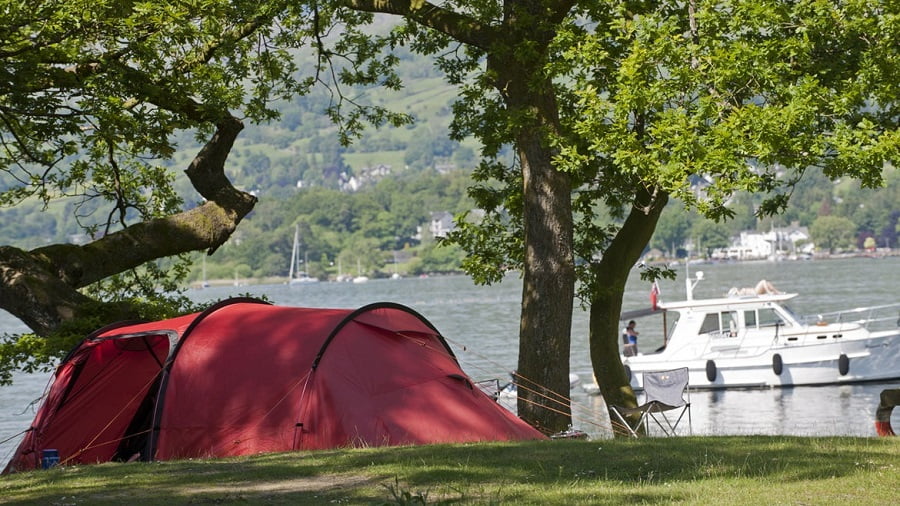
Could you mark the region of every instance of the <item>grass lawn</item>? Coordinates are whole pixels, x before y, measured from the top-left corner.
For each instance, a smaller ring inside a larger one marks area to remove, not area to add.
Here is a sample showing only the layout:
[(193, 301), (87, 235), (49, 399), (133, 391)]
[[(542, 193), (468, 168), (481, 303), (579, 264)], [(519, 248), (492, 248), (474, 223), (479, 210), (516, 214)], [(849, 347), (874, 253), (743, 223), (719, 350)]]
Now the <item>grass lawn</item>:
[(650, 438), (638, 440), (562, 441), (373, 448), (275, 454), (226, 459), (78, 466), (0, 476), (0, 503), (56, 505), (94, 504), (163, 505), (186, 504), (624, 504), (647, 503), (728, 504), (802, 504), (881, 505), (900, 504), (900, 438), (812, 438), (759, 436), (755, 437), (722, 437)]

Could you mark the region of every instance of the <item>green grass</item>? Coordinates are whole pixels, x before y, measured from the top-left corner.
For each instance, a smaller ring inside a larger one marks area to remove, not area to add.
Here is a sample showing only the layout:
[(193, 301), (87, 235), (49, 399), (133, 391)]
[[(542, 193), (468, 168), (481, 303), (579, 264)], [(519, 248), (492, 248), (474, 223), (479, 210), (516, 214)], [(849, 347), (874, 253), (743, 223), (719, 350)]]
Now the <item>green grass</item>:
[(33, 504), (245, 504), (621, 504), (648, 503), (729, 504), (898, 504), (900, 500), (900, 438), (693, 437), (665, 439), (527, 442), (358, 449), (292, 453), (214, 460), (76, 466), (0, 477), (0, 503)]

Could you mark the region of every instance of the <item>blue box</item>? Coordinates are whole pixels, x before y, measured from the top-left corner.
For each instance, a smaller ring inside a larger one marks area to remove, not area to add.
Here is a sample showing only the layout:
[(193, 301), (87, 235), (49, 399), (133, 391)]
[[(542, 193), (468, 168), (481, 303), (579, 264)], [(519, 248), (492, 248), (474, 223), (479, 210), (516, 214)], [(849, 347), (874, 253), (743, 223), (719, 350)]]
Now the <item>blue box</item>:
[(54, 449), (46, 449), (42, 450), (41, 465), (42, 469), (48, 469), (53, 467), (59, 464), (59, 457), (58, 450)]

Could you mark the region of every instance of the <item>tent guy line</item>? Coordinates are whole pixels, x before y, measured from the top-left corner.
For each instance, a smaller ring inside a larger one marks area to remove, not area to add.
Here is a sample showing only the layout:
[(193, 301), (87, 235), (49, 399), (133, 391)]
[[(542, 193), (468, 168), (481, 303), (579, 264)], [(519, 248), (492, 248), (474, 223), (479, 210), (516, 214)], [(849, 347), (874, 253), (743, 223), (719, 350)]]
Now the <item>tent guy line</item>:
[[(593, 419), (596, 414), (589, 406), (576, 401), (569, 396), (553, 391), (549, 388), (514, 371), (512, 375), (516, 381), (516, 386), (554, 404), (563, 407), (558, 410), (547, 405), (538, 404), (535, 400), (528, 399), (524, 401), (559, 414), (567, 414), (562, 410), (569, 406), (573, 413), (578, 413), (586, 416), (582, 422), (607, 432), (609, 428)], [(443, 336), (447, 342), (454, 345), (465, 353), (469, 353), (497, 368), (502, 368), (503, 364), (475, 351), (470, 350), (469, 347), (451, 338)], [(493, 372), (473, 361), (468, 364), (473, 368), (485, 374)], [(518, 380), (524, 380), (533, 387), (524, 384)]]

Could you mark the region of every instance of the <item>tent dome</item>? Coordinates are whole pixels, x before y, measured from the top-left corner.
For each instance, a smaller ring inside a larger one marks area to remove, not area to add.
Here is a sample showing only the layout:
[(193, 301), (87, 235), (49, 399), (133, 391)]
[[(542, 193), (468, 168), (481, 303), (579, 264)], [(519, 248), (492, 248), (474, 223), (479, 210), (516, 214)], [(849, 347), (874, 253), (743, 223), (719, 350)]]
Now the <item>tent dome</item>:
[(343, 447), (534, 439), (545, 437), (473, 386), (442, 336), (426, 319), (408, 307), (390, 303), (377, 303), (355, 310), (275, 306), (254, 299), (241, 298), (224, 301), (202, 312), (156, 322), (115, 324), (96, 331), (77, 346), (59, 365), (42, 407), (4, 472), (37, 468), (43, 449), (57, 449), (61, 464), (115, 461), (220, 457), (268, 452)]

